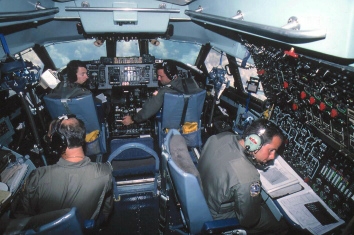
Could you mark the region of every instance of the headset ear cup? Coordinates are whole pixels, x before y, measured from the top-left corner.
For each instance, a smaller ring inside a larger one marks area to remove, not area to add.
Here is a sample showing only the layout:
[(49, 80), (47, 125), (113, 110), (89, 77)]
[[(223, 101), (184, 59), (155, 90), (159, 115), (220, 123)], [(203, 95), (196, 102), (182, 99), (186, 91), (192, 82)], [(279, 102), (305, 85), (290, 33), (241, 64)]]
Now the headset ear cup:
[(166, 61), (164, 62), (163, 63), (163, 68), (166, 75), (170, 80), (173, 80), (174, 76), (178, 74), (178, 71), (176, 65), (175, 66), (172, 62), (168, 62)]
[(254, 152), (258, 150), (262, 147), (263, 143), (262, 137), (256, 134), (252, 134), (250, 135), (245, 137), (244, 143), (245, 141), (245, 146), (246, 150), (250, 152)]
[(65, 137), (61, 134), (57, 132), (56, 132), (52, 135), (51, 142), (51, 149), (59, 154), (61, 154), (66, 151), (67, 146), (67, 142)]
[(62, 135), (59, 131), (62, 121), (63, 120), (58, 119), (52, 126), (53, 130), (52, 128), (51, 134), (52, 133), (50, 145), (50, 149), (54, 152), (52, 153), (61, 154), (66, 151), (67, 145), (67, 141), (64, 135)]
[(171, 72), (170, 67), (170, 65), (166, 62), (164, 62), (163, 69), (164, 67), (164, 72), (169, 79), (172, 80)]

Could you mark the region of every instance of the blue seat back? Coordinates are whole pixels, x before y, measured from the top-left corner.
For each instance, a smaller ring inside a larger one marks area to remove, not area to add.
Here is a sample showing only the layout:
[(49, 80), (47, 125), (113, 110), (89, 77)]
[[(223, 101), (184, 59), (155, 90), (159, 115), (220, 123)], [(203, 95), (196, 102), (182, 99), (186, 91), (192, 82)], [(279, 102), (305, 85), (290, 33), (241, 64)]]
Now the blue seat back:
[(182, 94), (165, 93), (164, 98), (163, 108), (162, 115), (162, 128), (175, 129), (180, 128), (181, 120), (185, 102), (185, 98), (189, 97), (188, 106), (186, 110), (185, 122), (199, 122), (201, 115), (205, 98), (206, 93), (205, 89), (200, 92), (195, 94), (188, 95)]
[(81, 120), (85, 123), (86, 133), (90, 133), (93, 131), (98, 130), (100, 131), (99, 140), (99, 147), (98, 152), (94, 151), (96, 153), (101, 154), (106, 153), (106, 136), (107, 134), (105, 124), (103, 123), (100, 124), (97, 113), (96, 108), (92, 94), (87, 95), (74, 98), (66, 99), (54, 98), (49, 95), (43, 97), (46, 107), (52, 119), (56, 118), (63, 115), (72, 114), (76, 115), (77, 118)]
[(198, 171), (189, 155), (189, 153), (184, 138), (175, 130), (171, 130), (166, 137), (164, 145), (164, 150), (167, 154), (168, 157), (167, 162), (167, 166), (172, 183), (172, 186), (181, 206), (181, 209), (186, 222), (186, 226), (188, 227), (190, 234), (199, 234), (205, 222), (213, 220), (203, 194), (202, 187)]
[[(145, 137), (143, 138), (137, 138), (117, 139), (112, 139), (110, 143), (110, 148), (111, 152), (113, 152), (121, 146), (128, 143), (140, 143), (152, 149), (154, 148), (154, 139), (151, 137)], [(119, 155), (119, 159), (117, 158), (116, 160), (127, 160), (142, 159), (148, 157), (152, 156), (151, 155), (145, 151), (138, 148), (134, 149), (134, 148), (127, 150), (122, 153)]]
[[(132, 142), (130, 143), (126, 143), (122, 145), (115, 150), (110, 154), (107, 161), (112, 163), (112, 161), (118, 160), (141, 159), (145, 158), (148, 156), (152, 156), (155, 160), (155, 165), (154, 169), (155, 173), (157, 173), (159, 169), (159, 159), (157, 153), (151, 148), (144, 144), (136, 142)], [(130, 158), (130, 155), (124, 154), (125, 151), (129, 151), (130, 150), (135, 150), (133, 153), (132, 158)], [(137, 153), (143, 153), (140, 158)]]
[[(161, 146), (166, 135), (165, 133), (165, 129), (179, 129), (181, 126), (181, 122), (184, 109), (186, 110), (184, 122), (198, 122), (198, 128), (200, 128), (200, 120), (203, 108), (206, 92), (205, 90), (200, 91), (202, 92), (188, 95), (184, 94), (164, 93), (164, 100), (161, 115), (158, 122), (159, 140), (159, 146)], [(198, 146), (189, 146), (192, 147), (200, 147), (201, 143), (201, 133), (199, 130), (195, 139)], [(188, 99), (188, 103), (185, 103), (186, 99)], [(188, 106), (185, 108), (185, 104)]]
[(54, 119), (62, 115), (71, 114), (75, 114), (77, 118), (82, 120), (85, 124), (86, 132), (89, 133), (95, 130), (101, 130), (92, 94), (90, 94), (85, 96), (74, 98), (67, 99), (53, 98), (48, 95), (44, 96), (43, 98), (50, 115)]
[[(151, 167), (150, 165), (142, 167), (145, 169), (136, 169), (135, 174), (131, 172), (129, 176), (133, 177), (136, 176), (140, 177), (141, 172), (146, 173), (147, 170), (151, 174), (152, 172), (153, 178), (152, 182), (142, 180), (142, 182), (138, 184), (127, 184), (123, 186), (117, 186), (117, 178), (123, 175), (128, 175), (121, 172), (122, 170), (113, 169), (112, 173), (115, 179), (113, 183), (114, 195), (115, 200), (119, 202), (120, 195), (127, 194), (135, 194), (141, 192), (153, 192), (155, 195), (157, 192), (157, 182), (159, 174), (159, 167), (160, 163), (159, 158), (156, 152), (145, 144), (135, 142), (127, 143), (122, 145), (115, 150), (109, 155), (108, 160), (114, 166), (114, 161), (139, 159), (138, 153), (144, 153), (140, 159), (148, 158), (146, 154), (153, 157), (155, 161), (155, 165)], [(124, 153), (127, 151), (132, 151), (132, 158), (129, 158), (129, 154)], [(124, 176), (125, 180), (128, 176)]]
[(83, 226), (78, 216), (77, 211), (75, 207), (69, 208), (45, 213), (30, 217), (11, 221), (4, 234), (22, 234), (33, 235), (31, 234), (45, 235), (49, 234), (54, 235), (70, 234), (81, 235), (83, 234)]

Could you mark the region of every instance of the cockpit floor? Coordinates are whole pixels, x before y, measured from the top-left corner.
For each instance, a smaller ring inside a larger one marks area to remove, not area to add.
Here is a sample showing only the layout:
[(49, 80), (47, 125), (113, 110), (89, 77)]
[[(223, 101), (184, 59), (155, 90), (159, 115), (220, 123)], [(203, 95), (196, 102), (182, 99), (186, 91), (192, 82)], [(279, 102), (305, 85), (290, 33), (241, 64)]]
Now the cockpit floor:
[(127, 235), (150, 234), (158, 234), (158, 197), (149, 191), (145, 193), (141, 193), (134, 195), (121, 195), (120, 200), (114, 203), (114, 211), (110, 219), (108, 224), (101, 230), (100, 234), (115, 235)]

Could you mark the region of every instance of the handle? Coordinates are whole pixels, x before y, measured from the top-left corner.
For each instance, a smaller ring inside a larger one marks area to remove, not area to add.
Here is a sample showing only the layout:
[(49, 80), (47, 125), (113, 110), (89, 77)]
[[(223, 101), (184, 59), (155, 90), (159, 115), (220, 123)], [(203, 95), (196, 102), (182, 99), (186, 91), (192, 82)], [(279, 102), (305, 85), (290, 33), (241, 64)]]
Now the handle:
[(243, 32), (248, 34), (260, 36), (268, 38), (275, 40), (280, 41), (291, 43), (300, 43), (316, 41), (326, 38), (326, 30), (322, 29), (310, 30), (292, 30), (284, 28), (278, 27), (269, 26), (261, 24), (256, 23), (248, 22), (241, 20), (203, 13), (201, 13), (189, 10), (185, 10), (185, 14), (191, 17), (192, 20), (217, 26), (239, 32)]
[(0, 22), (9, 22), (25, 20), (31, 19), (35, 19), (41, 17), (47, 16), (49, 15), (53, 15), (59, 12), (59, 8), (57, 7), (53, 8), (41, 9), (40, 10), (28, 11), (17, 12), (5, 13), (4, 12), (0, 13)]

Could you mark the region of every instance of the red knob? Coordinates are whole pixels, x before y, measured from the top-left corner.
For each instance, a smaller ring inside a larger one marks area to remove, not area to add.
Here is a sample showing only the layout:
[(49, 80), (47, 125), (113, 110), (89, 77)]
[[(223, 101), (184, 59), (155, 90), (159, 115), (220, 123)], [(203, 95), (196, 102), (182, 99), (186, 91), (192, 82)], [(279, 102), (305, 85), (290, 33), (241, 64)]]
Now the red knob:
[(292, 110), (296, 111), (298, 109), (298, 105), (295, 103), (293, 104), (292, 105)]
[(338, 116), (338, 111), (336, 109), (332, 109), (330, 113), (330, 115), (333, 119), (334, 118)]
[(289, 87), (289, 83), (285, 81), (283, 84), (284, 89), (287, 89)]
[(265, 74), (265, 70), (263, 69), (259, 70), (257, 72), (258, 75), (264, 75)]
[(288, 51), (284, 51), (285, 54), (292, 57), (297, 58), (298, 58), (298, 54), (296, 53), (295, 52), (294, 48), (292, 48)]
[(309, 101), (310, 105), (316, 104), (315, 103), (316, 101), (314, 97), (311, 96), (309, 99)]
[(303, 99), (305, 99), (307, 95), (306, 92), (302, 91), (300, 94), (300, 98)]
[(320, 111), (324, 111), (326, 108), (326, 107), (325, 103), (321, 102), (319, 105), (319, 109)]

